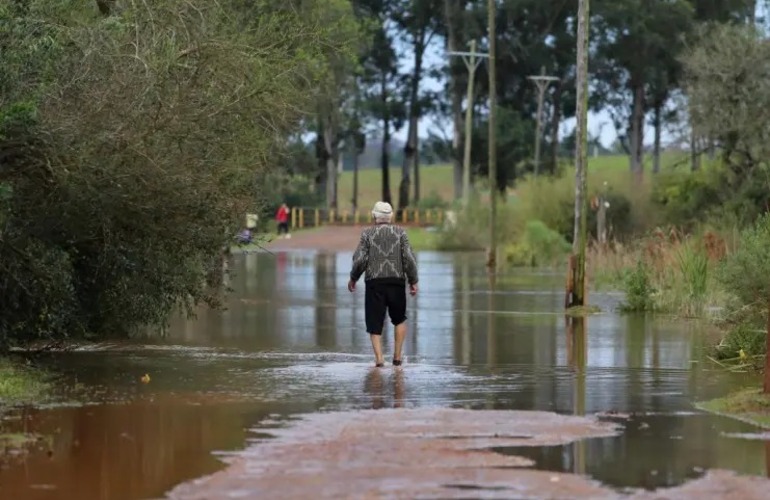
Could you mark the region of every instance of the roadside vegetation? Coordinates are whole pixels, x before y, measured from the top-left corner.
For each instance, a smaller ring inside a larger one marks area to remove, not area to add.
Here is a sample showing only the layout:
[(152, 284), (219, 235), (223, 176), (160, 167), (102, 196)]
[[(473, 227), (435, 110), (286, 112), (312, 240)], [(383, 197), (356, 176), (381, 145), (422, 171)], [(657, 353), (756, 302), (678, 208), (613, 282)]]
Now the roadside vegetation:
[(768, 429), (770, 429), (770, 399), (758, 388), (749, 388), (734, 393), (725, 397), (703, 402), (696, 405), (699, 409), (740, 419)]
[(0, 358), (0, 413), (5, 408), (19, 404), (36, 402), (45, 396), (50, 387), (44, 373), (16, 359)]
[(304, 1), (299, 9), (287, 9), (283, 2), (257, 1), (161, 0), (150, 2), (32, 0), (0, 3), (0, 192), (0, 352), (12, 346), (37, 341), (52, 342), (85, 337), (128, 336), (147, 327), (164, 327), (172, 310), (191, 310), (197, 303), (219, 304), (222, 268), (221, 255), (236, 234), (244, 214), (260, 207), (271, 194), (271, 157), (282, 155), (288, 138), (334, 83), (331, 68), (341, 69), (354, 61), (359, 26), (345, 0)]

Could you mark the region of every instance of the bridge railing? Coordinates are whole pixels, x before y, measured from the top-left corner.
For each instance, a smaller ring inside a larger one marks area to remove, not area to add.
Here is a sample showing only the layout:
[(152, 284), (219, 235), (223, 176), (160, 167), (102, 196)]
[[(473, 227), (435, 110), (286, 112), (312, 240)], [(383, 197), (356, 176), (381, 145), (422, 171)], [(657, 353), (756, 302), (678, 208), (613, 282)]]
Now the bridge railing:
[[(374, 223), (370, 210), (334, 209), (298, 207), (291, 207), (290, 227), (297, 229), (317, 227), (325, 225), (357, 225)], [(428, 209), (408, 208), (394, 213), (394, 222), (405, 225), (422, 226), (442, 225), (446, 219), (446, 211), (442, 209)]]

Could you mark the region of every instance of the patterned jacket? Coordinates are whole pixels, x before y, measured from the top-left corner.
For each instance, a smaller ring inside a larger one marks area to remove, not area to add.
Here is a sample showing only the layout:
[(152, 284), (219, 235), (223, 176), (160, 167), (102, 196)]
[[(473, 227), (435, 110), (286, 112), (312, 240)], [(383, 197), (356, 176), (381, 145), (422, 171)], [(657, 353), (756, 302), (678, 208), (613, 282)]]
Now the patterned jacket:
[(353, 256), (353, 264), (350, 276), (351, 280), (356, 281), (365, 273), (365, 281), (376, 279), (391, 279), (406, 280), (410, 285), (418, 283), (418, 277), (416, 260), (405, 231), (400, 227), (389, 224), (379, 224), (368, 228), (362, 232), (359, 244)]

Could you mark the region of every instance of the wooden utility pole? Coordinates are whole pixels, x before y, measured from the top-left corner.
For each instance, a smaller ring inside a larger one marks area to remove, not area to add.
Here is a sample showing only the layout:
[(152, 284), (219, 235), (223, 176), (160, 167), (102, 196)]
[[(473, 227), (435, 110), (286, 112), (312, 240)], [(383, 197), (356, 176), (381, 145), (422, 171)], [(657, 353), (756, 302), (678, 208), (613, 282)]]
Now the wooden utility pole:
[(527, 77), (534, 82), (538, 90), (538, 101), (536, 121), (535, 149), (534, 170), (535, 177), (539, 176), (540, 156), (542, 137), (542, 116), (545, 93), (550, 83), (559, 80), (559, 78), (551, 76), (547, 76), (545, 73), (545, 67), (541, 67), (541, 74)]
[(576, 171), (574, 219), (573, 251), (569, 263), (569, 275), (566, 302), (566, 307), (585, 306), (586, 286), (585, 282), (587, 235), (587, 165), (588, 155), (587, 146), (588, 76), (588, 38), (590, 17), (589, 12), (589, 0), (579, 0), (578, 8), (577, 47), (576, 102), (576, 149), (575, 153)]
[(472, 138), (472, 120), (474, 96), (474, 89), (475, 73), (481, 61), (481, 58), (487, 57), (487, 54), (477, 52), (477, 42), (473, 39), (470, 43), (470, 52), (449, 52), (449, 56), (458, 56), (462, 57), (468, 71), (467, 98), (465, 121), (465, 129), (464, 152), (462, 185), (463, 201), (463, 206), (467, 208), (470, 195), (470, 170)]
[(489, 61), (489, 136), (488, 141), (489, 155), (489, 166), (488, 170), (490, 197), (490, 237), (487, 267), (491, 272), (495, 272), (497, 267), (497, 233), (496, 229), (497, 219), (497, 169), (496, 146), (496, 126), (495, 122), (496, 108), (496, 9), (495, 0), (488, 0), (488, 15)]

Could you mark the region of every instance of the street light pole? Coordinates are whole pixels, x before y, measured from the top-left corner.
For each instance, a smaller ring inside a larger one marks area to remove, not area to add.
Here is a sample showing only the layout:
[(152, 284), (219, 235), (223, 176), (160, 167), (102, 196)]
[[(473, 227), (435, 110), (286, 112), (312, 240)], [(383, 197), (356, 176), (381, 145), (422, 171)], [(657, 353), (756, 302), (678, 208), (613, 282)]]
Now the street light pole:
[(462, 57), (468, 71), (467, 100), (465, 122), (465, 138), (463, 168), (463, 206), (467, 208), (470, 195), (470, 172), (473, 104), (475, 73), (481, 61), (481, 59), (487, 57), (487, 54), (476, 52), (477, 42), (473, 39), (470, 43), (470, 52), (449, 52), (448, 55)]
[(540, 156), (542, 133), (542, 115), (545, 93), (550, 83), (559, 80), (559, 78), (552, 76), (547, 76), (545, 73), (545, 67), (541, 67), (541, 74), (529, 76), (528, 79), (534, 82), (538, 90), (538, 101), (536, 123), (535, 151), (534, 168), (535, 177), (539, 176)]

